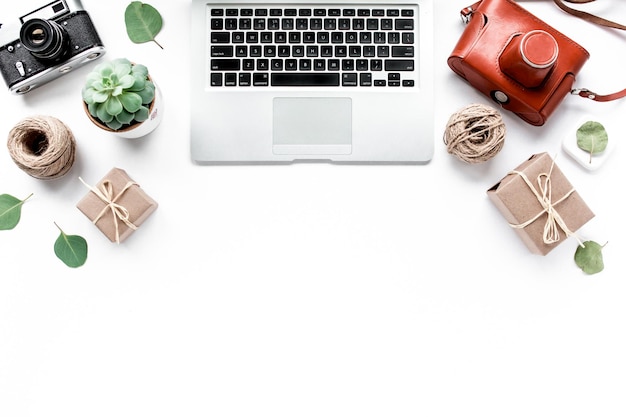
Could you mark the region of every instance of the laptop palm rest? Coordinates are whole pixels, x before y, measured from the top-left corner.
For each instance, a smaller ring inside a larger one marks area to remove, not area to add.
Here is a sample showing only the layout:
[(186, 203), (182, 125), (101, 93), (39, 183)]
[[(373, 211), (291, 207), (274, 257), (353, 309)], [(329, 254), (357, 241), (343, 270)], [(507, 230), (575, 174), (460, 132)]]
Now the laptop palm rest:
[(273, 99), (273, 153), (277, 155), (347, 155), (352, 153), (352, 100), (348, 98), (322, 98), (278, 97)]

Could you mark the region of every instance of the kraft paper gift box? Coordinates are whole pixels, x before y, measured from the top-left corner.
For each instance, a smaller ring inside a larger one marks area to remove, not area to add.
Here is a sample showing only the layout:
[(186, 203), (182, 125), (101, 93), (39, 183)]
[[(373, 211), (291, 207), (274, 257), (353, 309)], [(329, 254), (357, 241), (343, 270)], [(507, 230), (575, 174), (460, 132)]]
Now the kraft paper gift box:
[(545, 255), (570, 236), (574, 235), (577, 230), (595, 216), (550, 156), (545, 152), (533, 156), (506, 175), (502, 180), (487, 191), (489, 198), (533, 254)]
[(119, 168), (113, 168), (93, 187), (83, 182), (90, 190), (75, 206), (88, 217), (110, 241), (119, 243), (125, 240), (155, 211), (158, 205), (137, 183), (133, 181), (125, 171)]

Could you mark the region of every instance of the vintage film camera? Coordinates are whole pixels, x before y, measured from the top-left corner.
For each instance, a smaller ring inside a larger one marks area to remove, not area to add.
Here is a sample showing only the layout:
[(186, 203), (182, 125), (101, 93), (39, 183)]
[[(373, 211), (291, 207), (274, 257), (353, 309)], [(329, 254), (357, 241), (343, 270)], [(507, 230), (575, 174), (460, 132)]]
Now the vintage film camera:
[(5, 24), (0, 28), (0, 71), (10, 91), (15, 94), (22, 94), (57, 78), (83, 65), (100, 57), (105, 53), (105, 49), (88, 13), (83, 8), (80, 0), (57, 0), (50, 3), (32, 8), (16, 22)]
[(570, 93), (576, 76), (589, 57), (589, 53), (582, 47), (510, 0), (482, 0), (463, 10), (461, 14), (467, 22), (466, 28), (448, 59), (448, 64), (451, 69), (466, 80), (475, 88), (531, 125), (542, 126), (565, 97)]

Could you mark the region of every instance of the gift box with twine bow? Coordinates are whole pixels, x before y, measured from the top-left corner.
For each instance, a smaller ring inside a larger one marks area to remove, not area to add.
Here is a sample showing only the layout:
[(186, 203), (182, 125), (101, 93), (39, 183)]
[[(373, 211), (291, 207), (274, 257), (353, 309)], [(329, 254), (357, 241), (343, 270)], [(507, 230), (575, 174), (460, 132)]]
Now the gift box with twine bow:
[(546, 153), (540, 153), (532, 156), (509, 173), (499, 182), (487, 191), (488, 196), (509, 224), (516, 232), (532, 253), (546, 255), (568, 237), (573, 236), (582, 244), (575, 232), (595, 216), (550, 156)]
[(120, 243), (129, 237), (156, 209), (158, 205), (139, 185), (131, 179), (125, 171), (119, 168), (113, 168), (95, 186), (90, 186), (80, 179), (90, 190), (75, 206), (92, 221), (110, 241)]

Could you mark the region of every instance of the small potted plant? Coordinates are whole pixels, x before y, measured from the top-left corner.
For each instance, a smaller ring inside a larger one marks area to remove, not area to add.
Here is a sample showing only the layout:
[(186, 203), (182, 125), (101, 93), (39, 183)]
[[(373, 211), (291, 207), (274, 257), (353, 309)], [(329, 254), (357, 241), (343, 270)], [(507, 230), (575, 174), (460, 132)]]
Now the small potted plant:
[(146, 66), (139, 64), (132, 63), (127, 59), (122, 58), (99, 64), (87, 75), (85, 84), (82, 90), (82, 96), (85, 110), (88, 116), (95, 125), (105, 130), (126, 138), (136, 138), (144, 136), (153, 131), (160, 122), (162, 115), (160, 92), (151, 78)]

